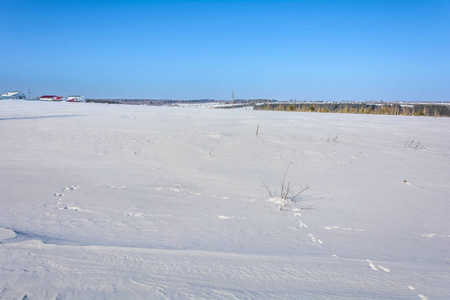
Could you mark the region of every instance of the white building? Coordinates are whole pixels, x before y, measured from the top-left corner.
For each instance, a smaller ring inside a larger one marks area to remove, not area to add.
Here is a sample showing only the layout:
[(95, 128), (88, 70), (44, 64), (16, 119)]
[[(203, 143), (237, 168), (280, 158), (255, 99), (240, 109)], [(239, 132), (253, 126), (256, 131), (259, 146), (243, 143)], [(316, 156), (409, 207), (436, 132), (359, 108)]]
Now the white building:
[(84, 96), (80, 95), (70, 95), (72, 96), (67, 96), (66, 99), (67, 102), (85, 102), (85, 100)]
[(60, 97), (55, 95), (44, 95), (38, 98), (39, 100), (52, 101), (61, 101), (63, 100), (62, 98), (64, 97)]
[(8, 100), (26, 99), (26, 96), (24, 94), (19, 91), (11, 91), (1, 95), (1, 99)]

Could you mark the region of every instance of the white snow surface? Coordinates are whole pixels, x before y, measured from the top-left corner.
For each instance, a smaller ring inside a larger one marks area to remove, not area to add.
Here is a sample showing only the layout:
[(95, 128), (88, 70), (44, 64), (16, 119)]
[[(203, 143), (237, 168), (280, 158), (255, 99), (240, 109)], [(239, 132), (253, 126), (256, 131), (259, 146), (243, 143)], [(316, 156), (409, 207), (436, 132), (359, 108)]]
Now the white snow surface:
[[(450, 118), (278, 112), (212, 109), (200, 106), (164, 107), (21, 101), (0, 101), (0, 299), (350, 299), (450, 299)], [(292, 183), (294, 191), (310, 185), (295, 203), (291, 201), (280, 211), (280, 198), (270, 197), (266, 188), (280, 192), (280, 183), (289, 165), (286, 181)]]

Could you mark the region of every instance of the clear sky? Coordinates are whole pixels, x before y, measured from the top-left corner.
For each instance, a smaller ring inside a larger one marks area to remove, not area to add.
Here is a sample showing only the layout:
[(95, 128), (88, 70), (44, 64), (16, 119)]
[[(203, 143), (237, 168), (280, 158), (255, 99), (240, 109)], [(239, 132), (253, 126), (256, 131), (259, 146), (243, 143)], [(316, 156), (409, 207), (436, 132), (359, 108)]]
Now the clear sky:
[(268, 98), (282, 100), (323, 100), (450, 101), (450, 0), (326, 1), (181, 1), (61, 0), (55, 1), (1, 0), (0, 5), (0, 94), (12, 90), (20, 90), (26, 94), (31, 88), (31, 96), (83, 94), (88, 98), (210, 99), (222, 100), (231, 99), (232, 90), (237, 99)]

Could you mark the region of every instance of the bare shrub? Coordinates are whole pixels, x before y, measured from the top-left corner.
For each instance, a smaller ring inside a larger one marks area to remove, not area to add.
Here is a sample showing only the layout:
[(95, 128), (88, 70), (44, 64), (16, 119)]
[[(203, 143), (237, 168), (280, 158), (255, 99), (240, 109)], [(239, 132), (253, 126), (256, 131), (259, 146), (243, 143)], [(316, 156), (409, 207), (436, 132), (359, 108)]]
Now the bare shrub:
[(425, 147), (419, 143), (421, 142), (415, 142), (414, 138), (413, 140), (409, 141), (408, 139), (404, 144), (404, 147), (410, 149), (422, 149)]
[(281, 211), (291, 202), (295, 203), (299, 201), (299, 197), (301, 193), (302, 193), (311, 187), (307, 185), (303, 186), (300, 186), (300, 190), (298, 192), (294, 192), (293, 188), (295, 184), (286, 181), (287, 174), (290, 166), (292, 162), (287, 165), (287, 167), (283, 178), (280, 182), (280, 194), (277, 193), (276, 188), (272, 191), (265, 183), (264, 185), (269, 194), (271, 198), (278, 198), (279, 202), (279, 210)]

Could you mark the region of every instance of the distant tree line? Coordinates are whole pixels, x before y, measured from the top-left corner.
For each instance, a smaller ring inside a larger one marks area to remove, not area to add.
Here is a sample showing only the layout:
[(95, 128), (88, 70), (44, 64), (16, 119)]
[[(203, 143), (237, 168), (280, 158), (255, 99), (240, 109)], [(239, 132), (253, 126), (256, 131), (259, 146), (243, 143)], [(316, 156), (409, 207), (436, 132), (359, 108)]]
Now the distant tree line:
[(271, 103), (278, 102), (277, 100), (271, 99), (235, 99), (235, 100), (231, 102), (234, 104), (246, 104), (253, 105), (261, 103)]
[(224, 101), (224, 105), (218, 106), (214, 108), (219, 109), (230, 109), (248, 107), (255, 107), (264, 103), (274, 103), (278, 102), (277, 100), (267, 99), (251, 99), (247, 100), (243, 99), (236, 99), (232, 101)]
[(115, 104), (121, 104), (121, 103), (120, 99), (86, 99), (86, 102), (89, 103), (98, 103)]
[(152, 105), (156, 106), (176, 104), (184, 103), (185, 104), (205, 103), (214, 102), (214, 100), (210, 99), (187, 100), (179, 100), (159, 99), (86, 99), (86, 102), (96, 103), (119, 104), (142, 105)]
[(289, 111), (312, 112), (321, 112), (326, 113), (330, 112), (339, 113), (366, 114), (404, 115), (444, 117), (450, 117), (450, 105), (436, 104), (407, 104), (407, 105), (395, 103), (372, 104), (370, 103), (266, 103), (268, 104), (254, 106), (255, 110)]

